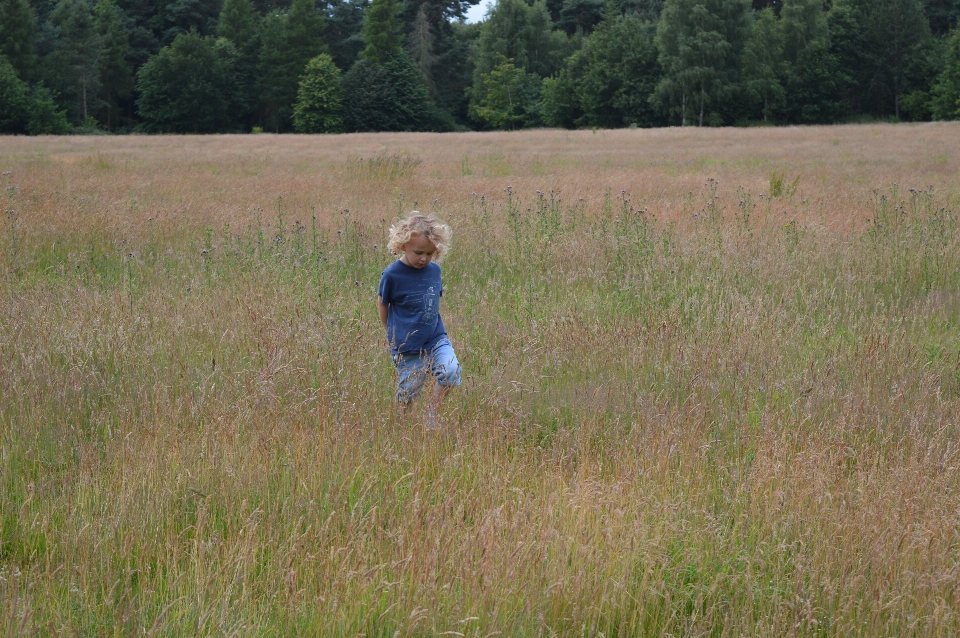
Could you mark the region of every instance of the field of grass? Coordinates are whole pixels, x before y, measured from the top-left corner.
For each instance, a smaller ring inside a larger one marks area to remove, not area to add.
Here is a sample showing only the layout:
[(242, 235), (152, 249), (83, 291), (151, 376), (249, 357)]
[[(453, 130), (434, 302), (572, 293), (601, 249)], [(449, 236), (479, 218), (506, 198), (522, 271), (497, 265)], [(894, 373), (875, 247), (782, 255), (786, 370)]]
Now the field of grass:
[[(803, 128), (303, 136), (1, 138), (0, 147), (0, 635), (288, 636), (951, 636), (960, 626), (960, 124)], [(394, 376), (374, 304), (379, 273), (393, 258), (383, 249), (390, 220), (415, 208), (437, 213), (455, 229), (454, 247), (444, 262), (443, 316), (466, 375), (443, 409), (446, 427), (439, 435), (397, 417), (392, 399)]]

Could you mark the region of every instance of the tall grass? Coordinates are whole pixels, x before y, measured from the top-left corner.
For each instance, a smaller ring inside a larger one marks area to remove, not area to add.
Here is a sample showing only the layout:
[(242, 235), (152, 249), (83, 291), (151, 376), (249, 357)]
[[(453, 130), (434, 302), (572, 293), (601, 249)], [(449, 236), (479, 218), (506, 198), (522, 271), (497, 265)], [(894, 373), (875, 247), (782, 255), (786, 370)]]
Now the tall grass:
[[(960, 631), (958, 436), (960, 431), (960, 238), (955, 167), (960, 128), (890, 126), (764, 131), (540, 132), (505, 135), (189, 138), (6, 139), (0, 154), (6, 214), (0, 245), (0, 629), (4, 634), (289, 635), (372, 636), (953, 635)], [(443, 315), (465, 370), (465, 381), (445, 406), (446, 429), (438, 435), (398, 418), (392, 403), (393, 373), (373, 303), (390, 219), (414, 207), (439, 212), (457, 233), (445, 269)]]

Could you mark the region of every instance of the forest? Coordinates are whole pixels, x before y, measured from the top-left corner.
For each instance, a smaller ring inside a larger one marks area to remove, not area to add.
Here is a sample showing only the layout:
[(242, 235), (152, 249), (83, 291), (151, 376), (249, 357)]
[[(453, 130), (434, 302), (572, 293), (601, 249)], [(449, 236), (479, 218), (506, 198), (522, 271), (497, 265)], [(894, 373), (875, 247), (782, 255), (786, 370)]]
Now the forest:
[(864, 121), (919, 121), (960, 119), (960, 0), (497, 0), (480, 23), (467, 24), (465, 15), (475, 0), (0, 0), (0, 134), (64, 134), (423, 131), (507, 130), (536, 127), (591, 128), (821, 124)]

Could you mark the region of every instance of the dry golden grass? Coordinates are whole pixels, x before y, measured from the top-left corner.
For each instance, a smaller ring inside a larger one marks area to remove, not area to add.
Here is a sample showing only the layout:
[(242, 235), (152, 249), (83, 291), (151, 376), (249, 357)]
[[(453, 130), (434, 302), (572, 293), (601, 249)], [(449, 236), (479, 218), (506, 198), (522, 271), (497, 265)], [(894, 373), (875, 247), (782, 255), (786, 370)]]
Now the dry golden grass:
[[(5, 216), (0, 242), (0, 630), (7, 635), (293, 635), (366, 636), (955, 635), (960, 631), (960, 348), (959, 125), (930, 124), (731, 130), (645, 130), (425, 135), (2, 138), (0, 153)], [(442, 215), (455, 229), (455, 246), (445, 263), (444, 315), (467, 376), (445, 408), (448, 428), (438, 436), (396, 419), (392, 403), (393, 374), (373, 304), (388, 220), (415, 207)]]

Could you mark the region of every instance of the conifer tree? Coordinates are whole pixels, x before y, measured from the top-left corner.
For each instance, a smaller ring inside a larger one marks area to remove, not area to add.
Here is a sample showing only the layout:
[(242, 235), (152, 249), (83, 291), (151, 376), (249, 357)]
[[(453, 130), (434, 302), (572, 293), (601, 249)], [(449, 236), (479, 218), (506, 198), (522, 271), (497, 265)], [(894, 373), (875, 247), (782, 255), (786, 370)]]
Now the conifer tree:
[(484, 101), (487, 83), (483, 78), (508, 59), (517, 68), (542, 78), (551, 76), (562, 68), (572, 49), (569, 38), (561, 31), (553, 31), (549, 12), (543, 0), (536, 0), (531, 6), (522, 0), (499, 0), (485, 22), (481, 24), (473, 75), (473, 84), (470, 90), (470, 109), (476, 113), (476, 107)]
[(345, 128), (349, 131), (411, 131), (444, 130), (449, 128), (433, 104), (421, 74), (405, 52), (401, 50), (386, 59), (382, 64), (377, 64), (361, 57), (343, 77)]
[(302, 133), (335, 133), (343, 131), (343, 117), (342, 113), (343, 95), (341, 73), (328, 54), (323, 54), (314, 58), (308, 63), (300, 82), (297, 101), (294, 108), (293, 119), (295, 131)]
[(390, 57), (400, 51), (403, 39), (401, 22), (398, 17), (399, 7), (397, 0), (372, 0), (364, 15), (362, 36), (366, 46), (361, 53), (361, 57), (370, 62), (377, 64), (382, 64)]
[(290, 92), (290, 84), (287, 79), (291, 72), (288, 58), (286, 54), (287, 46), (286, 15), (278, 12), (273, 12), (263, 18), (260, 25), (260, 35), (261, 43), (257, 68), (257, 86), (260, 108), (260, 120), (265, 129), (280, 132), (281, 127), (285, 127), (292, 113), (292, 103), (296, 96)]
[(286, 23), (287, 37), (287, 53), (290, 64), (294, 71), (294, 80), (297, 84), (300, 77), (309, 61), (322, 53), (326, 53), (326, 45), (323, 39), (323, 33), (325, 26), (325, 20), (323, 14), (316, 9), (315, 0), (293, 0), (288, 15)]
[(433, 67), (435, 60), (433, 50), (433, 35), (427, 11), (427, 3), (422, 3), (413, 22), (412, 29), (408, 37), (407, 51), (421, 73), (432, 96), (436, 97), (436, 85), (433, 79)]

